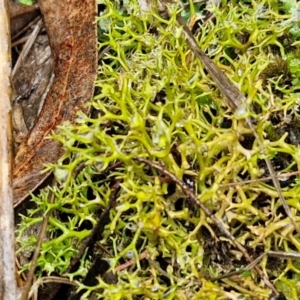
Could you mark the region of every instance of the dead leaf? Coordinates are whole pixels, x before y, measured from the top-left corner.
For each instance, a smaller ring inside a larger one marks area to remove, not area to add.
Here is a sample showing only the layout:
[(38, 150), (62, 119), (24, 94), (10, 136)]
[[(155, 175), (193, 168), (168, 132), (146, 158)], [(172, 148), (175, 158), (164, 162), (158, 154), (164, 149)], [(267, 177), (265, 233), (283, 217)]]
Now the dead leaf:
[(96, 1), (86, 0), (71, 0), (67, 1), (49, 0), (38, 1), (43, 15), (54, 60), (54, 67), (55, 79), (45, 100), (44, 105), (35, 125), (29, 133), (27, 139), (19, 145), (14, 162), (13, 180), (14, 196), (14, 205), (16, 206), (20, 203), (48, 177), (49, 173), (41, 173), (46, 163), (55, 163), (64, 151), (59, 143), (45, 138), (59, 125), (68, 120), (72, 123), (79, 110), (89, 113), (85, 104), (92, 99), (97, 71), (97, 35), (95, 18), (97, 11)]
[(52, 83), (53, 75), (53, 62), (48, 38), (46, 34), (39, 34), (35, 40), (29, 39), (33, 41), (29, 45), (29, 50), (27, 55), (22, 55), (26, 50), (26, 44), (30, 41), (28, 39), (17, 59), (21, 61), (20, 62), (12, 79), (13, 91), (13, 137), (15, 145), (15, 149), (26, 138), (29, 130), (33, 127), (42, 107), (48, 91)]

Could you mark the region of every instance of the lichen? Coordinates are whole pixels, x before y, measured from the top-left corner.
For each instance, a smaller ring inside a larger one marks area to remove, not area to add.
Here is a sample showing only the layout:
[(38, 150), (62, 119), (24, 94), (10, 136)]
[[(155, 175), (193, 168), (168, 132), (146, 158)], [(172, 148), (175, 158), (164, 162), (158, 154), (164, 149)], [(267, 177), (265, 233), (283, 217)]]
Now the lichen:
[[(151, 168), (136, 161), (135, 157), (143, 157), (159, 164), (189, 185), (198, 197), (249, 251), (255, 257), (271, 249), (279, 251), (300, 251), (300, 244), (291, 227), (291, 223), (282, 208), (275, 190), (270, 181), (264, 182), (257, 179), (268, 175), (261, 150), (243, 119), (237, 118), (228, 108), (216, 85), (190, 50), (173, 13), (170, 19), (163, 18), (157, 13), (141, 13), (136, 0), (121, 9), (117, 2), (105, 0), (106, 10), (99, 18), (99, 48), (103, 51), (96, 88), (96, 94), (90, 105), (93, 111), (92, 116), (79, 114), (75, 125), (63, 124), (51, 137), (64, 145), (65, 153), (57, 164), (46, 166), (55, 173), (58, 186), (44, 189), (40, 196), (32, 198), (36, 205), (22, 221), (19, 228), (20, 252), (35, 245), (37, 238), (31, 235), (28, 239), (21, 236), (24, 231), (43, 220), (40, 215), (51, 210), (47, 232), (49, 238), (43, 242), (37, 265), (36, 277), (57, 273), (70, 278), (76, 277), (82, 299), (89, 299), (93, 293), (100, 299), (160, 299), (235, 299), (242, 296), (246, 299), (268, 299), (269, 291), (253, 271), (215, 282), (209, 279), (231, 270), (240, 269), (247, 264), (241, 254), (229, 241), (219, 236), (217, 229), (199, 208), (194, 206), (176, 185)], [(287, 135), (271, 129), (275, 114), (284, 123), (298, 115), (299, 95), (298, 80), (282, 81), (280, 75), (266, 76), (268, 66), (276, 61), (278, 54), (274, 55), (274, 47), (278, 50), (281, 59), (286, 59), (285, 48), (280, 38), (291, 29), (291, 22), (287, 22), (289, 15), (282, 15), (277, 3), (265, 1), (227, 1), (222, 8), (210, 7), (216, 20), (203, 23), (195, 33), (200, 46), (239, 88), (247, 97), (253, 109), (252, 115), (258, 135), (263, 139), (267, 153), (277, 171), (282, 173), (300, 169), (300, 153), (296, 144), (287, 142)], [(99, 255), (109, 262), (111, 272), (133, 258), (136, 263), (117, 272), (117, 282), (110, 282), (99, 276), (96, 284), (90, 286), (80, 281), (86, 275), (93, 259), (86, 256), (75, 273), (65, 273), (72, 259), (97, 222), (99, 215), (108, 205), (112, 184), (117, 181), (121, 183), (115, 206), (110, 210), (109, 221), (96, 248)], [(258, 265), (274, 280), (279, 291), (284, 292), (289, 299), (298, 299), (300, 291), (295, 281), (300, 271), (299, 264), (291, 261), (280, 263), (276, 269), (272, 260), (266, 256)], [(281, 190), (295, 215), (300, 208), (299, 202), (300, 186), (298, 177)], [(48, 203), (48, 195), (51, 191), (55, 196), (55, 203)], [(241, 184), (245, 180), (253, 180), (247, 184)], [(28, 269), (26, 263), (21, 271)], [(290, 69), (294, 63), (290, 58)], [(146, 252), (146, 258), (139, 259)]]

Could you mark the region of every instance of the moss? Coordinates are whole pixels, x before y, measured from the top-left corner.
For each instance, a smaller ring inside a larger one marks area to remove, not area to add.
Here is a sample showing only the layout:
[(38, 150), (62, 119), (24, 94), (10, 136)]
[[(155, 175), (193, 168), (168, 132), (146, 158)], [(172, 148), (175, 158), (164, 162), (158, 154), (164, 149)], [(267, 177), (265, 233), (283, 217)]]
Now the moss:
[[(260, 163), (263, 157), (255, 140), (245, 147), (241, 141), (252, 133), (242, 120), (237, 120), (228, 109), (215, 85), (188, 47), (174, 17), (168, 20), (154, 14), (140, 14), (136, 0), (122, 10), (112, 1), (106, 1), (107, 11), (99, 17), (100, 49), (107, 47), (96, 85), (98, 92), (90, 105), (94, 112), (92, 116), (79, 114), (75, 125), (65, 124), (51, 137), (62, 143), (66, 152), (57, 164), (48, 166), (56, 176), (59, 185), (51, 189), (56, 199), (53, 205), (46, 200), (51, 188), (46, 188), (39, 197), (32, 199), (37, 205), (20, 225), (21, 250), (34, 245), (36, 239), (22, 239), (22, 231), (43, 220), (38, 215), (49, 210), (53, 211), (48, 227), (49, 240), (43, 243), (36, 275), (59, 273), (72, 278), (76, 275), (83, 299), (89, 299), (94, 292), (99, 299), (184, 299), (224, 299), (241, 296), (251, 299), (268, 299), (269, 292), (252, 272), (242, 277), (212, 283), (207, 277), (225, 273), (229, 265), (215, 259), (203, 247), (208, 238), (217, 239), (214, 226), (197, 207), (193, 207), (179, 189), (154, 170), (135, 161), (134, 157), (143, 157), (162, 164), (165, 168), (190, 185), (199, 198), (251, 252), (263, 252), (272, 249), (289, 251), (293, 249), (300, 250), (300, 243), (288, 230), (289, 221), (284, 214), (273, 186), (257, 181), (247, 185), (227, 186), (228, 183), (260, 178), (267, 171)], [(300, 157), (298, 148), (286, 142), (286, 135), (270, 137), (270, 113), (296, 114), (298, 102), (297, 86), (285, 87), (280, 80), (273, 80), (274, 87), (282, 92), (281, 97), (275, 94), (271, 85), (262, 83), (261, 76), (269, 77), (266, 70), (272, 60), (270, 49), (275, 44), (284, 58), (285, 50), (279, 39), (290, 28), (284, 24), (272, 1), (253, 1), (249, 6), (246, 1), (234, 4), (229, 2), (221, 8), (210, 8), (217, 21), (205, 23), (196, 37), (200, 46), (231, 79), (258, 109), (259, 114), (253, 115), (259, 137), (267, 137), (265, 143), (270, 159), (285, 152), (292, 158), (280, 171), (285, 171), (294, 166), (300, 167)], [(121, 182), (116, 204), (110, 211), (109, 221), (96, 248), (99, 256), (105, 256), (112, 270), (134, 258), (135, 264), (117, 272), (117, 283), (106, 282), (102, 277), (97, 277), (97, 283), (90, 287), (79, 280), (87, 275), (93, 256), (82, 259), (79, 269), (73, 274), (64, 274), (80, 246), (96, 224), (100, 213), (108, 206), (112, 186), (117, 180)], [(289, 263), (275, 271), (270, 268), (266, 256), (259, 265), (272, 277), (276, 275), (278, 284), (298, 296), (298, 287), (286, 284), (289, 272), (299, 272), (298, 266)], [(223, 256), (222, 249), (227, 249), (226, 254), (233, 270), (246, 264), (241, 254), (225, 239), (226, 247), (216, 251), (216, 257)], [(283, 192), (295, 215), (299, 208), (299, 184), (292, 184)], [(240, 41), (241, 34), (247, 36), (247, 41)], [(147, 259), (139, 259), (142, 253), (147, 253)], [(260, 198), (268, 199), (261, 205)]]

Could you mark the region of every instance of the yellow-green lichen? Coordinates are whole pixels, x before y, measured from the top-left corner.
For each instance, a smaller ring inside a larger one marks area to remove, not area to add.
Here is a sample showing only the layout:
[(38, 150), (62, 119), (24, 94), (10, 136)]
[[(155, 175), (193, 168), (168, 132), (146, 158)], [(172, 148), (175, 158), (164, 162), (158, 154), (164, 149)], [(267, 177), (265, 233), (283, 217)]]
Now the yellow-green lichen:
[[(48, 188), (34, 201), (37, 205), (22, 222), (19, 229), (20, 235), (29, 227), (43, 220), (38, 215), (49, 210), (53, 211), (48, 227), (48, 240), (43, 243), (38, 263), (37, 276), (55, 273), (64, 274), (80, 246), (97, 222), (100, 212), (108, 205), (112, 183), (120, 180), (120, 189), (115, 207), (110, 210), (110, 220), (99, 243), (107, 252), (105, 258), (110, 264), (112, 270), (131, 259), (137, 260), (133, 265), (117, 272), (117, 283), (107, 282), (99, 276), (94, 287), (78, 283), (79, 290), (85, 292), (81, 299), (90, 299), (92, 292), (100, 299), (237, 299), (268, 299), (269, 291), (253, 272), (211, 283), (208, 276), (216, 276), (242, 267), (246, 263), (241, 254), (225, 239), (218, 239), (220, 234), (212, 223), (198, 207), (194, 207), (176, 185), (151, 168), (136, 162), (134, 158), (141, 157), (163, 164), (165, 168), (190, 185), (197, 196), (254, 256), (271, 249), (285, 251), (300, 250), (299, 239), (288, 230), (291, 221), (285, 216), (274, 187), (268, 182), (254, 181), (261, 177), (268, 176), (260, 148), (243, 119), (237, 119), (228, 108), (216, 85), (188, 47), (173, 13), (169, 21), (156, 14), (140, 13), (137, 1), (132, 1), (124, 12), (114, 1), (105, 1), (106, 11), (99, 18), (99, 47), (104, 51), (96, 84), (96, 95), (91, 104), (93, 116), (78, 115), (76, 125), (64, 124), (52, 137), (63, 144), (66, 153), (57, 164), (48, 166), (57, 177), (58, 186), (52, 188), (55, 198), (54, 204), (47, 203)], [(282, 119), (298, 113), (299, 97), (296, 82), (283, 82), (277, 77), (268, 78), (266, 70), (277, 59), (272, 52), (276, 46), (283, 60), (287, 54), (280, 39), (290, 28), (289, 15), (279, 14), (277, 1), (225, 2), (223, 6), (210, 8), (216, 20), (207, 22), (197, 30), (196, 38), (200, 46), (241, 90), (248, 98), (253, 108), (252, 115), (258, 135), (263, 139), (269, 158), (278, 165), (283, 154), (288, 155), (284, 163), (277, 168), (281, 173), (300, 169), (300, 157), (297, 145), (286, 142), (287, 134), (282, 136), (272, 129), (271, 114), (279, 114)], [(298, 264), (291, 262), (281, 264), (279, 269), (273, 269), (266, 256), (259, 265), (276, 283), (277, 288), (293, 299), (299, 297), (299, 287), (289, 279), (289, 272), (294, 280), (300, 271)], [(300, 187), (296, 180), (282, 190), (294, 214), (300, 209), (299, 202)], [(22, 239), (22, 249), (34, 246), (36, 238)], [(80, 275), (85, 276), (88, 270), (88, 264), (81, 260)], [(243, 185), (227, 185), (248, 179), (254, 182)], [(148, 257), (140, 261), (138, 256), (146, 252)]]

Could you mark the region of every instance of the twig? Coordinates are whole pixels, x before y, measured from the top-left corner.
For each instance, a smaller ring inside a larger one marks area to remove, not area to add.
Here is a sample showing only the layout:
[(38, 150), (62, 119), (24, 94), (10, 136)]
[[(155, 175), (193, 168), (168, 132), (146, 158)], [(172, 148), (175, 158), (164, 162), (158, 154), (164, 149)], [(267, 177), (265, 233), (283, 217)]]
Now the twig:
[[(117, 181), (112, 188), (112, 193), (111, 193), (108, 205), (102, 213), (96, 225), (93, 229), (91, 233), (86, 240), (82, 243), (81, 247), (76, 256), (72, 259), (70, 264), (66, 272), (64, 273), (68, 273), (71, 272), (74, 267), (78, 262), (84, 253), (86, 248), (90, 246), (94, 246), (95, 242), (100, 239), (101, 236), (104, 230), (105, 225), (109, 222), (108, 221), (109, 213), (115, 202), (120, 188), (120, 181)], [(88, 252), (92, 252), (92, 248), (90, 248)]]
[[(182, 26), (188, 45), (198, 58), (203, 64), (206, 69), (225, 97), (229, 106), (233, 111), (237, 112), (238, 110), (243, 111), (249, 111), (246, 98), (233, 83), (231, 83), (227, 77), (215, 64), (200, 48), (194, 36), (179, 13), (176, 17), (178, 23)], [(279, 181), (277, 177), (274, 169), (271, 162), (267, 156), (267, 152), (265, 147), (263, 143), (257, 133), (254, 127), (250, 118), (246, 116), (246, 121), (249, 127), (252, 131), (259, 145), (261, 151), (263, 155), (273, 183), (287, 215), (290, 219), (296, 231), (300, 234), (300, 229), (294, 218), (288, 205), (282, 193)], [(167, 10), (166, 6), (165, 8), (166, 12)], [(167, 3), (169, 2), (165, 1)]]
[[(110, 196), (109, 202), (107, 206), (102, 213), (96, 225), (93, 229), (89, 236), (84, 240), (78, 252), (74, 258), (71, 261), (66, 271), (65, 270), (65, 274), (72, 272), (74, 268), (77, 264), (81, 258), (88, 246), (89, 247), (89, 253), (92, 253), (95, 242), (100, 239), (101, 234), (102, 235), (105, 225), (108, 223), (109, 219), (109, 213), (111, 209), (114, 205), (120, 188), (120, 183), (121, 182), (117, 181), (112, 188), (113, 190)], [(60, 285), (59, 284), (54, 287), (54, 288), (50, 295), (47, 295), (47, 300), (50, 299), (54, 298), (54, 297), (60, 289)]]
[(32, 286), (31, 290), (29, 294), (29, 298), (33, 296), (33, 295), (38, 289), (40, 285), (47, 283), (54, 283), (67, 284), (75, 286), (77, 286), (77, 284), (66, 278), (64, 278), (53, 276), (49, 276), (47, 277), (43, 277), (38, 279)]
[[(184, 182), (179, 179), (172, 173), (168, 171), (163, 167), (150, 161), (146, 159), (140, 158), (135, 158), (138, 162), (144, 163), (160, 172), (171, 179), (175, 183), (180, 186), (183, 191), (190, 200), (202, 210), (203, 210), (205, 214), (209, 217), (218, 228), (223, 235), (232, 241), (232, 242), (241, 252), (249, 263), (251, 264), (253, 261), (247, 251), (235, 238), (224, 226), (220, 220), (216, 218), (204, 204), (198, 200), (196, 196)], [(266, 285), (270, 288), (275, 295), (279, 294), (276, 289), (264, 273), (258, 266), (253, 267), (259, 275), (264, 281)]]
[[(50, 211), (48, 211), (44, 217), (44, 219), (40, 230), (36, 247), (31, 262), (30, 269), (28, 273), (26, 282), (20, 300), (26, 300), (28, 299), (28, 295), (30, 291), (32, 283), (37, 261), (40, 251), (41, 246), (45, 235), (48, 223), (49, 218), (51, 213), (51, 209)], [(49, 198), (49, 203), (53, 203), (54, 199), (54, 194), (51, 190)]]
[(264, 253), (263, 253), (254, 260), (248, 265), (246, 267), (239, 270), (227, 273), (219, 276), (215, 278), (211, 278), (211, 281), (216, 281), (221, 279), (228, 278), (235, 275), (239, 274), (248, 270), (250, 270), (259, 263), (262, 259), (264, 257), (267, 255), (269, 256), (281, 258), (286, 259), (293, 259), (300, 260), (300, 254), (296, 253), (273, 251), (271, 250)]
[[(13, 44), (12, 42), (12, 47), (14, 47), (16, 42), (17, 42), (16, 39), (21, 35), (26, 32), (29, 28), (36, 24), (41, 18), (39, 15), (38, 17), (37, 17), (20, 30), (19, 30), (17, 34), (15, 34), (12, 38)], [(27, 39), (26, 40), (30, 37), (28, 36), (26, 36)]]
[(290, 208), (287, 202), (282, 193), (280, 183), (277, 177), (274, 169), (270, 160), (267, 156), (266, 153), (266, 149), (263, 143), (259, 137), (252, 123), (251, 119), (247, 116), (246, 121), (249, 127), (252, 131), (255, 137), (264, 156), (265, 156), (264, 159), (267, 165), (271, 178), (282, 204), (285, 211), (287, 215), (290, 219), (294, 227), (298, 233), (299, 235), (300, 233), (300, 229), (294, 218), (294, 217), (291, 212)]
[[(120, 265), (114, 269), (114, 272), (118, 272), (123, 270), (131, 266), (136, 263), (136, 259), (132, 259), (130, 260), (125, 263)], [(139, 255), (139, 260), (141, 260), (145, 258), (149, 255), (149, 253), (147, 250), (143, 252)]]
[(11, 47), (13, 48), (19, 45), (25, 44), (30, 37), (31, 36), (25, 36), (21, 38), (14, 42), (12, 42)]
[[(261, 182), (270, 180), (273, 178), (270, 176), (268, 177), (264, 177), (256, 179), (246, 180), (244, 180), (240, 182), (233, 182), (225, 184), (221, 184), (218, 186), (223, 187), (227, 187), (239, 185), (243, 185), (256, 182)], [(300, 171), (295, 171), (293, 172), (283, 173), (275, 175), (278, 177), (276, 178), (284, 178), (293, 176), (298, 175), (300, 174)]]
[(12, 72), (12, 76), (13, 78), (15, 74), (22, 62), (29, 52), (41, 29), (43, 25), (43, 22), (41, 18), (36, 25), (30, 36), (26, 42), (22, 50), (21, 54), (20, 54)]
[(0, 167), (1, 171), (0, 180), (0, 263), (0, 299), (11, 300), (17, 299), (16, 288), (15, 258), (14, 223), (13, 196), (12, 185), (12, 134), (11, 111), (11, 105), (12, 91), (10, 82), (11, 74), (11, 56), (10, 51), (11, 47), (10, 38), (10, 26), (9, 19), (8, 0), (0, 0), (0, 86), (1, 95), (0, 104), (1, 125), (0, 130)]

